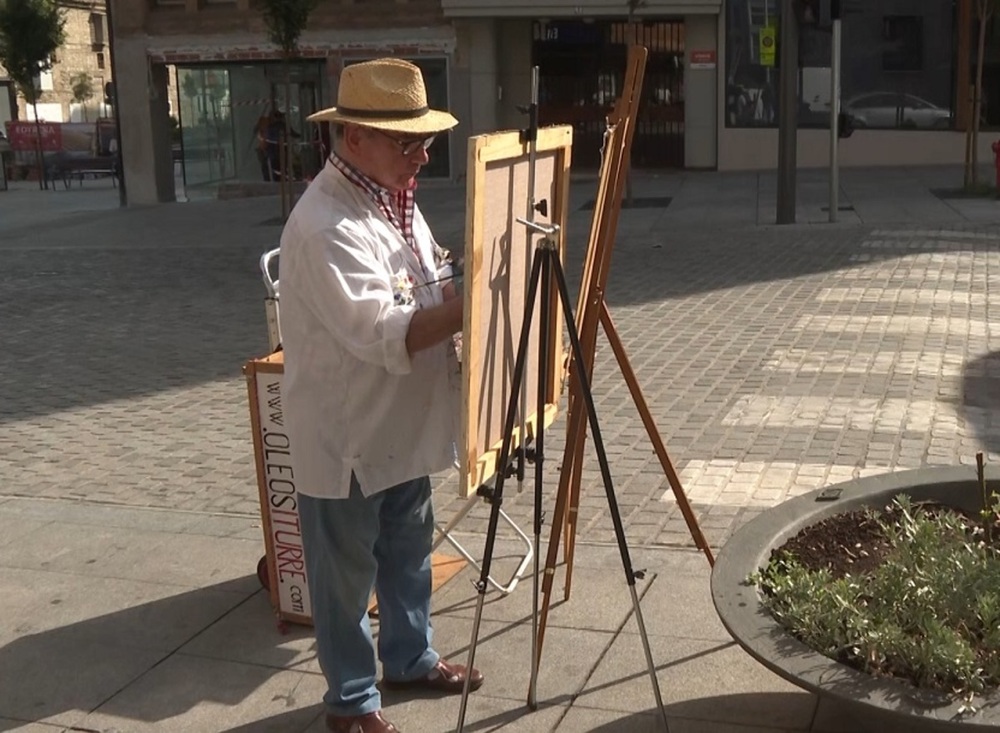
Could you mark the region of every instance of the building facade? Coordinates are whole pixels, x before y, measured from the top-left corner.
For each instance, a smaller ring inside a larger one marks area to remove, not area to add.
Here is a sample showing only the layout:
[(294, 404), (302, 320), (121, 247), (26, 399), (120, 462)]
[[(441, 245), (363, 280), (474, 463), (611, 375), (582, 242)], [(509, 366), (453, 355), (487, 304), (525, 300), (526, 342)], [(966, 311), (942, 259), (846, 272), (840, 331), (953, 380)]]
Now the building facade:
[[(848, 114), (857, 131), (839, 147), (842, 165), (897, 165), (962, 163), (965, 155), (965, 130), (971, 119), (971, 86), (976, 58), (973, 40), (978, 29), (973, 0), (843, 0), (841, 86), (842, 109)], [(720, 68), (726, 71), (720, 86), (719, 167), (734, 169), (774, 168), (777, 158), (777, 70), (775, 55), (766, 40), (777, 40), (778, 0), (740, 0), (726, 3), (724, 16), (719, 21)], [(818, 28), (803, 27), (800, 42), (798, 163), (805, 168), (829, 164), (828, 150), (830, 99), (831, 34)], [(986, 84), (980, 116), (985, 125), (1000, 123), (1000, 90), (997, 73), (997, 39), (992, 20), (987, 28)], [(980, 160), (989, 160), (992, 135), (980, 136)]]
[[(130, 203), (150, 203), (174, 200), (174, 158), (179, 157), (187, 186), (214, 185), (230, 180), (260, 180), (260, 162), (257, 155), (257, 129), (261, 118), (276, 109), (285, 113), (292, 136), (294, 157), (299, 175), (318, 165), (319, 134), (304, 118), (335, 100), (335, 83), (344, 64), (387, 55), (409, 58), (423, 66), (432, 103), (449, 107), (461, 93), (452, 84), (456, 47), (454, 29), (443, 17), (438, 0), (360, 0), (356, 3), (325, 0), (311, 15), (309, 27), (300, 40), (299, 58), (285, 66), (276, 47), (269, 43), (261, 15), (250, 0), (114, 0), (115, 50), (122, 133), (121, 145)], [(447, 144), (434, 148), (438, 175), (454, 176), (450, 152), (460, 132)], [(181, 133), (179, 152), (172, 141), (171, 107), (175, 110)], [(171, 73), (175, 76), (176, 100), (170, 100)]]
[[(56, 54), (52, 68), (37, 80), (42, 93), (37, 107), (39, 119), (48, 122), (92, 122), (111, 113), (104, 101), (105, 84), (112, 81), (104, 0), (58, 0), (65, 19), (66, 41)], [(13, 120), (34, 119), (35, 108), (25, 102), (0, 66), (0, 124)], [(85, 100), (75, 98), (74, 87), (81, 73), (89, 79), (93, 97)]]
[[(303, 120), (311, 111), (334, 103), (339, 73), (346, 64), (385, 55), (408, 58), (423, 67), (432, 105), (450, 108), (462, 124), (435, 145), (428, 175), (456, 179), (464, 175), (467, 137), (482, 132), (523, 127), (526, 119), (518, 107), (530, 102), (532, 67), (539, 67), (539, 114), (543, 124), (573, 123), (575, 169), (597, 167), (606, 114), (621, 85), (628, 41), (637, 40), (650, 50), (633, 155), (636, 168), (774, 169), (777, 159), (777, 28), (779, 0), (540, 0), (321, 0), (302, 38), (300, 58), (284, 66), (252, 0), (114, 0), (122, 134), (122, 147), (131, 203), (174, 200), (174, 158), (180, 158), (186, 184), (212, 186), (228, 180), (260, 180), (255, 144), (258, 122), (273, 108), (287, 113), (294, 146), (293, 171), (306, 176), (319, 165), (319, 132)], [(969, 121), (976, 24), (972, 0), (845, 0), (842, 99), (858, 130), (840, 146), (843, 165), (960, 163), (964, 158), (964, 129)], [(828, 164), (830, 34), (805, 27), (801, 41), (799, 164), (804, 167)], [(989, 26), (985, 93), (979, 116), (987, 125), (1000, 124), (1000, 37)], [(171, 110), (180, 124), (180, 150), (172, 153)], [(990, 135), (981, 136), (981, 160), (988, 160)]]

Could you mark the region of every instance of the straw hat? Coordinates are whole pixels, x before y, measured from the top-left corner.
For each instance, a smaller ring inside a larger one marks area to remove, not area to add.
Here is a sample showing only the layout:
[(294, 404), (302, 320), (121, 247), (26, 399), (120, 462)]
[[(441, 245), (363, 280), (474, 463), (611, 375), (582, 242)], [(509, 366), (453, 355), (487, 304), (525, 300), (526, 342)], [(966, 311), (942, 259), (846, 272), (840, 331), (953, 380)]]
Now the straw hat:
[(306, 119), (315, 122), (351, 123), (381, 130), (415, 134), (431, 134), (448, 130), (459, 123), (449, 112), (429, 109), (424, 82), (420, 68), (403, 60), (386, 58), (350, 65), (344, 69), (340, 78), (337, 106), (318, 111)]

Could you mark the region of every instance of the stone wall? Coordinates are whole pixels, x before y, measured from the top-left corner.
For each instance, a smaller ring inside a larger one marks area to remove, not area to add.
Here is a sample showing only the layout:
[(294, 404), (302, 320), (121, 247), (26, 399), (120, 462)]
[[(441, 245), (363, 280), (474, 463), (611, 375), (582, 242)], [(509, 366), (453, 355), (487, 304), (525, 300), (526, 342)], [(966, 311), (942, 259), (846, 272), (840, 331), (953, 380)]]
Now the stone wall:
[[(92, 45), (91, 22), (91, 11), (67, 7), (65, 11), (67, 41), (57, 54), (57, 62), (52, 69), (53, 91), (44, 93), (42, 101), (60, 103), (64, 111), (64, 121), (70, 121), (70, 106), (73, 101), (73, 77), (80, 73), (87, 73), (91, 79), (94, 96), (86, 103), (88, 120), (96, 119), (99, 108), (104, 99), (104, 84), (112, 80), (110, 53), (107, 44), (107, 33), (104, 34), (104, 42), (100, 47)], [(104, 24), (104, 18), (102, 13), (99, 21)]]
[[(59, 104), (61, 109), (61, 121), (70, 121), (71, 107), (73, 103), (72, 79), (77, 73), (86, 72), (91, 78), (94, 95), (87, 103), (87, 118), (92, 121), (97, 118), (104, 98), (104, 83), (112, 81), (110, 55), (107, 43), (107, 33), (104, 34), (104, 43), (99, 49), (92, 44), (91, 22), (91, 10), (83, 7), (64, 7), (66, 41), (56, 54), (56, 61), (51, 71), (52, 89), (43, 91), (38, 101), (42, 104)], [(17, 117), (26, 120), (30, 115), (23, 97), (19, 93), (17, 101), (18, 108)], [(0, 66), (0, 77), (6, 77), (6, 73)], [(102, 3), (94, 3), (95, 10), (102, 7)], [(39, 116), (45, 116), (41, 111)]]

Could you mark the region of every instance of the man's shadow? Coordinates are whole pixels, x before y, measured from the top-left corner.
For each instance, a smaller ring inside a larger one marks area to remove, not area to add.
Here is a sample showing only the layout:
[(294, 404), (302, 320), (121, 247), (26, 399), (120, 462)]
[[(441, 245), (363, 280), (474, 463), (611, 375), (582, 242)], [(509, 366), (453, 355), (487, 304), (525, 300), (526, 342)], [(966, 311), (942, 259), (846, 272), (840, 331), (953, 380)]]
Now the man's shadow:
[[(0, 648), (0, 717), (26, 721), (50, 720), (57, 715), (60, 724), (98, 709), (111, 716), (152, 723), (180, 715), (204, 702), (233, 706), (241, 704), (270, 678), (285, 669), (316, 672), (311, 628), (291, 625), (286, 635), (278, 631), (271, 605), (254, 578), (242, 578), (178, 594), (55, 628), (33, 633), (28, 622), (13, 631), (23, 634)], [(300, 709), (305, 725), (318, 713), (314, 705)], [(95, 583), (93, 592), (101, 593), (101, 583)]]

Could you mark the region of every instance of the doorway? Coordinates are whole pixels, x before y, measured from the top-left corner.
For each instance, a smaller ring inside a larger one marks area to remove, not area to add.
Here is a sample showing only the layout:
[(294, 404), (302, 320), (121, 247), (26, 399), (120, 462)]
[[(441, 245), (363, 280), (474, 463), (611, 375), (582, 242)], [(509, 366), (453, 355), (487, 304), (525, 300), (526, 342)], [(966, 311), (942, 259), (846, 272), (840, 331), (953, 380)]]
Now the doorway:
[(632, 152), (632, 166), (646, 169), (682, 168), (684, 164), (684, 24), (682, 20), (662, 20), (653, 19), (630, 24), (625, 20), (599, 21), (571, 20), (534, 23), (533, 64), (539, 66), (539, 120), (542, 125), (569, 124), (574, 126), (573, 165), (593, 169), (599, 167), (606, 119), (623, 86), (628, 44), (633, 37), (649, 51)]

